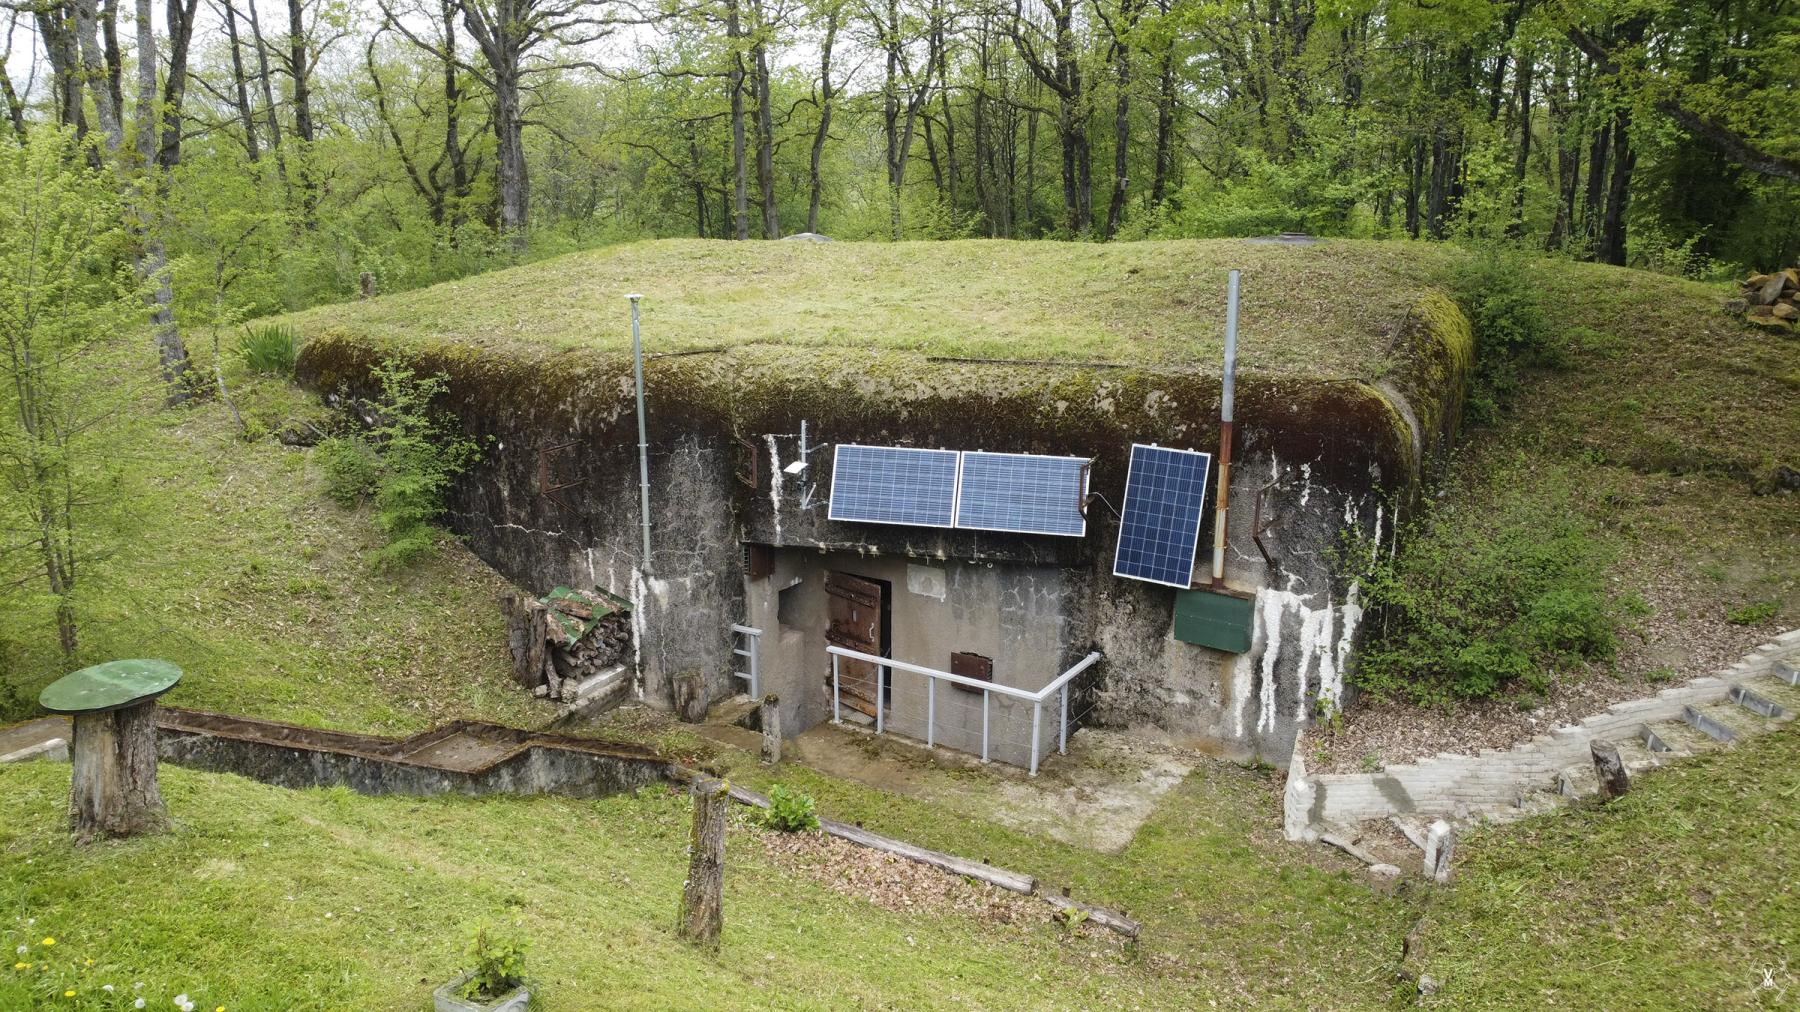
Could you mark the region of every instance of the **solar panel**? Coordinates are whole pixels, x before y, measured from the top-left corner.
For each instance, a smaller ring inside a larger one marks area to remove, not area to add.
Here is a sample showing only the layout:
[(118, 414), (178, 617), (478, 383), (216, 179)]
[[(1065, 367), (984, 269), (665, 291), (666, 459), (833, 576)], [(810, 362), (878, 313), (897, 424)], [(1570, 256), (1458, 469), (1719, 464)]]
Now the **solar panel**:
[(954, 525), (960, 457), (958, 451), (840, 444), (835, 449), (828, 518), (835, 520), (949, 528)]
[(1184, 588), (1190, 587), (1211, 458), (1211, 454), (1134, 443), (1131, 454), (1113, 575)]
[(961, 488), (955, 526), (964, 529), (1084, 537), (1087, 523), (1081, 507), (1087, 493), (1088, 463), (1087, 458), (969, 451), (962, 454)]

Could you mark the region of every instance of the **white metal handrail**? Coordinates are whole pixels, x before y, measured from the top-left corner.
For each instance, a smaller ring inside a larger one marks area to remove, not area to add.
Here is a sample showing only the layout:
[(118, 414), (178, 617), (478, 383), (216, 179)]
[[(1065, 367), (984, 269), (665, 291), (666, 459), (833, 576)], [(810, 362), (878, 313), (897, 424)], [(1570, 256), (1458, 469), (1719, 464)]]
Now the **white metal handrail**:
[[(750, 698), (760, 699), (758, 663), (758, 648), (762, 629), (734, 623), (729, 627), (734, 639), (732, 651), (734, 655), (748, 658), (748, 671), (737, 671), (734, 664), (733, 676), (747, 680)], [(736, 636), (744, 637), (746, 647), (739, 647), (735, 641)]]
[(989, 697), (995, 692), (1033, 704), (1031, 748), (1029, 771), (1035, 777), (1039, 765), (1040, 735), (1043, 703), (1053, 695), (1059, 696), (1058, 753), (1066, 755), (1069, 686), (1074, 678), (1102, 659), (1102, 653), (1094, 651), (1039, 690), (1033, 691), (985, 681), (829, 644), (827, 651), (831, 658), (833, 693), (833, 723), (841, 723), (840, 657), (877, 665), (876, 707), (876, 734), (885, 732), (885, 706), (880, 702), (884, 696), (888, 669), (896, 669), (927, 676), (928, 682), (926, 741), (928, 748), (935, 747), (935, 688), (938, 681), (947, 681), (982, 693), (982, 762), (989, 762)]

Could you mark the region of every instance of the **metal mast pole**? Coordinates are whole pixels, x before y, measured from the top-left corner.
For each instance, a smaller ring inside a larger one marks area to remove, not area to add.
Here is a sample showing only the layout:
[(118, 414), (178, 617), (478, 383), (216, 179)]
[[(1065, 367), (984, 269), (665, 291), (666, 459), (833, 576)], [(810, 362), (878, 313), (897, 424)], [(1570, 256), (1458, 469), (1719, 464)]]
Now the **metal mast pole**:
[(639, 303), (642, 294), (628, 294), (631, 310), (631, 328), (634, 365), (637, 422), (639, 439), (638, 448), (639, 461), (642, 535), (642, 551), (640, 567), (645, 572), (650, 571), (651, 555), (650, 531), (651, 525), (647, 435), (644, 390), (643, 363), (639, 317)]
[(1215, 515), (1215, 532), (1211, 586), (1216, 589), (1223, 588), (1231, 453), (1233, 438), (1234, 394), (1237, 342), (1240, 271), (1234, 269), (1229, 272), (1226, 335), (1221, 397), (1221, 420), (1218, 485)]

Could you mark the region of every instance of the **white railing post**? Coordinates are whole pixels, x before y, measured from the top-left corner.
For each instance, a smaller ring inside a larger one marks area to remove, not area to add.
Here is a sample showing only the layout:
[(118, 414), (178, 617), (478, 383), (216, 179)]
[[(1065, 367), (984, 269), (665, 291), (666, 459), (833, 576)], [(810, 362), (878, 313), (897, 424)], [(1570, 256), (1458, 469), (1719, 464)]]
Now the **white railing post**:
[(987, 690), (983, 690), (982, 699), (982, 738), (981, 761), (986, 764), (989, 760), (989, 698), (990, 694)]
[(1031, 776), (1035, 776), (1038, 768), (1041, 715), (1042, 702), (1035, 702), (1033, 706), (1032, 735), (1029, 772)]
[(831, 654), (832, 668), (833, 698), (833, 723), (841, 724), (841, 704), (839, 666), (839, 657), (835, 654)]
[(758, 663), (759, 643), (759, 635), (746, 635), (749, 652), (749, 677), (751, 697), (760, 700)]
[(1069, 686), (1066, 682), (1060, 693), (1060, 712), (1059, 745), (1058, 750), (1059, 754), (1066, 754), (1066, 748), (1068, 724), (1068, 708)]
[(884, 730), (884, 712), (885, 682), (886, 668), (877, 664), (877, 691), (875, 695), (876, 723), (876, 734), (881, 734)]
[(928, 678), (927, 742), (928, 749), (933, 748), (935, 744), (934, 730), (935, 714), (935, 686), (937, 682), (937, 678)]

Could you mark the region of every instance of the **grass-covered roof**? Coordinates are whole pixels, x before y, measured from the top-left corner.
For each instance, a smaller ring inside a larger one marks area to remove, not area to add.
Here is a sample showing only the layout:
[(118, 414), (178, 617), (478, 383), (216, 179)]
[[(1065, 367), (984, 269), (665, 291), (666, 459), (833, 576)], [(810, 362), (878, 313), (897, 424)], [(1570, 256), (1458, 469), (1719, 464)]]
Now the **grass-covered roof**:
[(931, 356), (1051, 360), (1175, 367), (1190, 363), (1215, 372), (1222, 350), (1227, 269), (1244, 270), (1241, 361), (1245, 369), (1330, 376), (1366, 376), (1386, 349), (1394, 328), (1424, 291), (1441, 284), (1453, 251), (1420, 243), (1333, 241), (1304, 246), (1229, 240), (1086, 244), (976, 240), (887, 244), (662, 240), (587, 251), (373, 300), (318, 307), (291, 317), (307, 337), (333, 331), (381, 343), (447, 340), (490, 348), (587, 348), (622, 351), (630, 347), (626, 293), (641, 293), (645, 344), (653, 354), (754, 345), (911, 351)]

